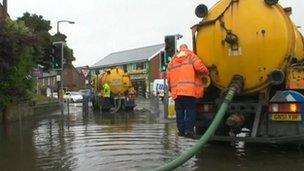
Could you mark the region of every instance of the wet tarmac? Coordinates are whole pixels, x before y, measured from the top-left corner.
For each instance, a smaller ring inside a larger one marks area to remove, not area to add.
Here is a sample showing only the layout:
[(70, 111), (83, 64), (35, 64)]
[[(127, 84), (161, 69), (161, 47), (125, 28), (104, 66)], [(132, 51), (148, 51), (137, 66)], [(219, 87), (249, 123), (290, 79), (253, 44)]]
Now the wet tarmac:
[[(6, 125), (0, 125), (0, 170), (83, 170), (148, 170), (164, 164), (167, 161), (174, 158), (179, 155), (195, 143), (195, 140), (179, 137), (176, 132), (176, 126), (175, 122), (161, 122), (157, 116), (152, 114), (143, 107), (136, 108), (136, 110), (131, 112), (123, 112), (114, 114), (108, 113), (103, 114), (90, 112), (88, 115), (83, 115), (81, 105), (76, 105), (72, 104), (70, 109), (71, 114), (62, 116), (59, 111), (42, 117), (37, 117)], [(243, 170), (268, 170), (304, 170), (304, 150), (294, 145), (290, 146), (264, 145), (245, 145), (241, 143), (235, 146), (227, 144), (213, 144), (208, 145), (197, 155), (177, 170), (204, 170), (208, 171), (213, 170), (217, 171), (222, 170), (228, 171)]]

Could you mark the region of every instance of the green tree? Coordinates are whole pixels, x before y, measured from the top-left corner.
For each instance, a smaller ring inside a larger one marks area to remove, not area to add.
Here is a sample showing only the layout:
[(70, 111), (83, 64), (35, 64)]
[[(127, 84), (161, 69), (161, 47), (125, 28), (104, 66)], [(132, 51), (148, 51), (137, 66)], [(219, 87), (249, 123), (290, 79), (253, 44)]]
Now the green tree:
[[(63, 34), (59, 33), (56, 34), (52, 36), (49, 32), (52, 27), (51, 28), (50, 22), (49, 20), (45, 20), (42, 15), (31, 14), (27, 12), (25, 13), (24, 13), (22, 17), (18, 18), (17, 21), (23, 21), (28, 28), (29, 28), (32, 33), (36, 35), (38, 40), (38, 44), (34, 47), (34, 59), (37, 63), (46, 67), (46, 69), (51, 69), (52, 57), (51, 59), (52, 47), (52, 43), (54, 42), (61, 41), (65, 41), (66, 43), (67, 36)], [(67, 64), (71, 64), (75, 59), (74, 55), (73, 54), (73, 50), (67, 46), (64, 49), (64, 56), (66, 63)]]
[(43, 19), (43, 16), (39, 15), (39, 16), (35, 14), (30, 14), (29, 12), (25, 12), (22, 17), (17, 18), (17, 21), (24, 21), (25, 25), (29, 28), (30, 28), (31, 31), (35, 33), (44, 32), (46, 31), (47, 33), (52, 28), (50, 24), (50, 21), (48, 20)]
[(45, 70), (51, 69), (51, 65), (52, 59), (50, 55), (52, 51), (52, 37), (50, 33), (49, 32), (52, 27), (51, 28), (50, 22), (49, 20), (45, 20), (41, 15), (31, 14), (27, 12), (23, 14), (23, 16), (17, 19), (18, 22), (23, 21), (26, 27), (27, 26), (31, 32), (31, 33), (35, 34), (37, 38), (37, 42), (35, 46), (33, 47), (34, 49), (34, 61), (38, 64), (42, 65), (47, 69)]
[[(65, 65), (66, 64), (67, 65), (71, 65), (73, 60), (74, 62), (75, 60), (75, 56), (74, 58), (73, 50), (67, 46), (65, 46), (64, 49), (64, 58), (66, 61)], [(52, 38), (53, 43), (54, 42), (63, 41), (67, 42), (66, 41), (67, 36), (66, 35), (61, 33), (59, 33), (55, 34)]]
[(36, 46), (37, 39), (24, 24), (23, 22), (9, 21), (0, 24), (0, 64), (0, 78), (1, 82), (0, 91), (0, 110), (4, 110), (7, 104), (13, 101), (27, 100), (31, 98), (33, 93), (33, 84), (34, 82), (32, 76), (33, 68), (35, 64), (34, 58), (35, 54), (34, 46)]

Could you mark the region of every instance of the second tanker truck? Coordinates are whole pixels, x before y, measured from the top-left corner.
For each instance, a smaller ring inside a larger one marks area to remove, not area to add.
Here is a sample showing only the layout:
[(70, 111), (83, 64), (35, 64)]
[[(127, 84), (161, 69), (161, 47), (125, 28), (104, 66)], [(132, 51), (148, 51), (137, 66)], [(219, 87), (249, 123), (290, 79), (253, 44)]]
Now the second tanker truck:
[[(93, 103), (93, 108), (96, 110), (107, 111), (113, 108), (113, 111), (116, 112), (120, 110), (120, 109), (125, 110), (133, 110), (135, 106), (135, 93), (136, 93), (132, 85), (129, 75), (121, 69), (119, 68), (112, 68), (101, 74), (98, 74), (93, 80), (94, 95), (92, 103)], [(106, 82), (109, 85), (110, 89), (110, 103), (106, 102), (104, 98), (103, 97), (103, 86)]]
[[(205, 83), (210, 85), (206, 89), (204, 98), (198, 100), (197, 112), (198, 112), (196, 129), (198, 133), (204, 133), (209, 126), (225, 96), (229, 87), (236, 83), (240, 85), (238, 92), (229, 107), (220, 126), (215, 133), (212, 140), (223, 141), (227, 141), (240, 140), (250, 142), (277, 143), (286, 143), (304, 141), (304, 46), (303, 37), (289, 17), (291, 13), (291, 8), (284, 8), (279, 5), (277, 0), (220, 0), (209, 12), (205, 5), (200, 5), (196, 8), (195, 12), (197, 16), (203, 18), (200, 22), (192, 27), (193, 39), (193, 48), (196, 53), (208, 67), (210, 71), (209, 79), (204, 80), (212, 80)], [(241, 138), (236, 135), (245, 131), (247, 136)]]

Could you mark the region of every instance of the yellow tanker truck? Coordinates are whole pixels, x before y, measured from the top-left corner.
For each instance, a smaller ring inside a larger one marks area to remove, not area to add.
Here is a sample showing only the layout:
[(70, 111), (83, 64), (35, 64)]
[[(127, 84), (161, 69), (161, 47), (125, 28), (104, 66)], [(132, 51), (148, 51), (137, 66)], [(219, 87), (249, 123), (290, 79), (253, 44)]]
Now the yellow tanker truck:
[[(192, 27), (193, 39), (193, 48), (196, 53), (208, 67), (210, 71), (209, 78), (203, 80), (208, 80), (204, 98), (198, 100), (197, 110), (198, 112), (196, 129), (198, 133), (203, 133), (207, 129), (214, 117), (215, 113), (223, 101), (223, 98), (233, 78), (238, 77), (242, 79), (242, 88), (239, 93), (233, 100), (228, 109), (220, 126), (214, 135), (213, 140), (222, 141), (227, 141), (240, 140), (250, 142), (277, 143), (286, 143), (304, 140), (304, 46), (303, 37), (289, 17), (291, 13), (291, 8), (284, 8), (278, 4), (278, 0), (221, 0), (208, 11), (206, 5), (200, 4), (195, 10), (196, 15), (202, 19), (200, 22)], [(238, 134), (245, 131), (247, 136), (240, 138)]]
[[(104, 73), (97, 75), (93, 80), (93, 87), (94, 97), (92, 101), (94, 110), (95, 109), (107, 111), (113, 108), (116, 113), (119, 109), (126, 110), (133, 110), (135, 106), (135, 90), (132, 85), (129, 75), (119, 68), (113, 68), (115, 69), (110, 69), (108, 70)], [(106, 102), (103, 93), (103, 85), (107, 83), (109, 85), (110, 89), (110, 103)]]

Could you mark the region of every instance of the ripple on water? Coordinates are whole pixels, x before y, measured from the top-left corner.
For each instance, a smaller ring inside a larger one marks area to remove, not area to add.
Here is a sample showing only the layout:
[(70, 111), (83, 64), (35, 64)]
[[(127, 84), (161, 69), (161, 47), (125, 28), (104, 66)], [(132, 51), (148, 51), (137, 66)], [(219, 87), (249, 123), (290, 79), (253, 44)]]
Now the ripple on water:
[[(53, 122), (45, 122), (38, 127), (35, 131), (34, 138), (35, 146), (37, 153), (38, 166), (44, 169), (48, 169), (53, 167), (55, 163), (71, 169), (82, 170), (99, 170), (108, 169), (112, 170), (131, 169), (149, 168), (157, 166), (167, 160), (179, 154), (193, 144), (193, 140), (178, 137), (174, 126), (169, 127), (163, 124), (137, 124), (127, 125), (87, 125), (75, 124), (67, 129), (66, 124), (60, 126), (60, 124)], [(171, 131), (165, 131), (169, 129)]]

